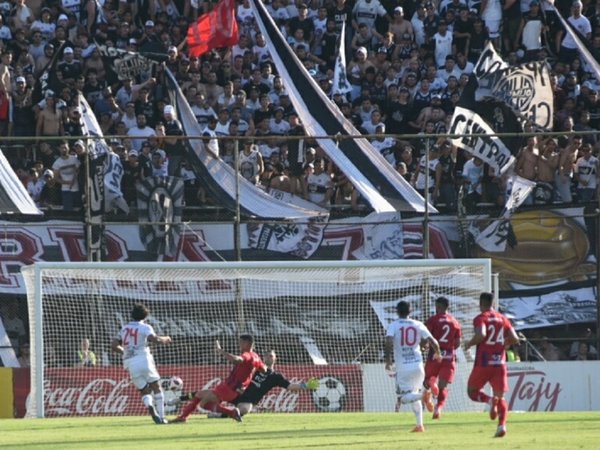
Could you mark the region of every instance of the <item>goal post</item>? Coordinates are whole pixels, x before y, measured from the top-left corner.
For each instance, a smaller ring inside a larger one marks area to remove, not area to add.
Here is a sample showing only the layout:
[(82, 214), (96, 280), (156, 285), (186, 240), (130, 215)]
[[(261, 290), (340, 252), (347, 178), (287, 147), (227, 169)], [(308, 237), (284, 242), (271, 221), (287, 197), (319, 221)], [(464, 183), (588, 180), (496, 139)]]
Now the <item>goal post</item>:
[[(384, 373), (382, 354), (386, 326), (395, 318), (395, 306), (399, 300), (409, 301), (413, 310), (412, 317), (424, 321), (434, 313), (434, 299), (443, 294), (450, 299), (450, 312), (462, 323), (465, 340), (472, 336), (472, 318), (479, 313), (478, 300), (480, 292), (493, 290), (490, 259), (456, 260), (332, 261), (204, 262), (37, 263), (22, 269), (26, 285), (30, 322), (31, 362), (31, 388), (27, 411), (27, 417), (143, 414), (145, 410), (117, 355), (110, 352), (111, 341), (128, 321), (133, 303), (141, 302), (147, 305), (151, 313), (148, 320), (158, 334), (172, 336), (172, 345), (151, 348), (166, 389), (166, 399), (177, 394), (168, 390), (168, 379), (173, 376), (181, 377), (186, 392), (210, 387), (227, 375), (231, 367), (213, 351), (217, 338), (228, 352), (237, 353), (237, 337), (245, 332), (254, 335), (259, 354), (274, 349), (278, 356), (277, 369), (293, 382), (317, 376), (322, 386), (315, 392), (289, 392), (275, 389), (257, 406), (257, 410), (294, 412), (317, 411), (393, 411), (395, 407), (394, 382)], [(451, 388), (446, 411), (462, 411), (478, 409), (466, 396), (461, 383), (465, 383), (471, 365), (463, 359), (459, 363), (455, 385)], [(94, 361), (82, 361), (80, 351), (86, 340), (95, 355)]]

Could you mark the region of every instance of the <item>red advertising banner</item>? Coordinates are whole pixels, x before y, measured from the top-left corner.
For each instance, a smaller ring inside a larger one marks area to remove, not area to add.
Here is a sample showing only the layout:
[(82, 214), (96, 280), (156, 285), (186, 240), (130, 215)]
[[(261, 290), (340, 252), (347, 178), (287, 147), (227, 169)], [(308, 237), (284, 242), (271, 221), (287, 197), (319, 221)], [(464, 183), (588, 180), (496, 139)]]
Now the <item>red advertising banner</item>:
[[(44, 393), (46, 417), (80, 416), (142, 415), (147, 412), (141, 401), (139, 393), (130, 382), (127, 372), (121, 368), (113, 367), (100, 367), (96, 368), (48, 368), (45, 373)], [(319, 389), (315, 391), (292, 392), (277, 388), (270, 391), (257, 406), (256, 411), (281, 412), (314, 412), (363, 411), (362, 369), (360, 365), (303, 366), (299, 365), (283, 365), (275, 368), (292, 382), (299, 382), (309, 377), (315, 377), (321, 380)], [(168, 390), (168, 381), (173, 375), (183, 379), (185, 392), (212, 388), (228, 375), (230, 366), (159, 366), (159, 372), (163, 377), (166, 403), (181, 393)], [(29, 376), (28, 369), (16, 369), (14, 388), (16, 410), (19, 417), (24, 417), (26, 398), (29, 393)], [(166, 406), (168, 415), (177, 413), (179, 408), (175, 406)]]

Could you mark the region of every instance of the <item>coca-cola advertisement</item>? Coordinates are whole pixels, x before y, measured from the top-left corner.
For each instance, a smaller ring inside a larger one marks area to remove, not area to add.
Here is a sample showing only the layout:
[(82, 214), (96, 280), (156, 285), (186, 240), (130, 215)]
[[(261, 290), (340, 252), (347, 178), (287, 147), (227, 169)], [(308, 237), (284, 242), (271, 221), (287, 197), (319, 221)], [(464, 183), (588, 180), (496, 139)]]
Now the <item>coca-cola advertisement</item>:
[[(139, 392), (130, 382), (128, 373), (121, 368), (112, 366), (95, 368), (48, 368), (45, 372), (44, 391), (45, 417), (83, 416), (139, 415), (146, 414), (146, 409), (142, 404)], [(363, 411), (362, 373), (360, 365), (332, 365), (316, 366), (294, 365), (282, 365), (275, 368), (291, 382), (301, 382), (311, 377), (316, 377), (321, 381), (318, 390), (293, 392), (278, 388), (271, 390), (256, 407), (256, 411), (277, 412), (316, 412)], [(173, 405), (171, 401), (183, 393), (212, 388), (228, 375), (231, 368), (225, 365), (205, 366), (183, 366), (167, 365), (158, 367), (165, 394), (166, 410), (168, 414), (177, 414), (181, 405)], [(28, 369), (18, 369), (24, 376), (16, 376), (14, 386), (16, 411), (19, 418), (26, 414), (26, 398), (29, 392), (27, 384), (29, 380)], [(171, 377), (180, 377), (183, 381), (183, 386), (177, 386), (171, 389)]]

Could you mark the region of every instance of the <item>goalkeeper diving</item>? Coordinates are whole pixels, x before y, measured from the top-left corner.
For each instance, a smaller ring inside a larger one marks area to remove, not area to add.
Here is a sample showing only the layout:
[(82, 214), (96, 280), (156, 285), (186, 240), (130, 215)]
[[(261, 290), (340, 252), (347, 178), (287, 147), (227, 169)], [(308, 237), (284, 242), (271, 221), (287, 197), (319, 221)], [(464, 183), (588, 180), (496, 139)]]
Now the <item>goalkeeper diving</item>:
[[(276, 387), (280, 387), (291, 391), (312, 390), (318, 389), (319, 385), (319, 380), (315, 378), (311, 378), (305, 382), (297, 383), (292, 383), (280, 373), (274, 370), (274, 366), (277, 358), (274, 351), (270, 350), (263, 355), (263, 361), (267, 368), (266, 372), (256, 372), (246, 390), (231, 402), (239, 409), (241, 417), (251, 412), (254, 406), (258, 404), (265, 395), (272, 389)], [(189, 392), (168, 401), (168, 405), (176, 405), (184, 401), (191, 400), (195, 394), (194, 392)], [(212, 412), (208, 414), (208, 418), (225, 418), (230, 416), (217, 412)]]

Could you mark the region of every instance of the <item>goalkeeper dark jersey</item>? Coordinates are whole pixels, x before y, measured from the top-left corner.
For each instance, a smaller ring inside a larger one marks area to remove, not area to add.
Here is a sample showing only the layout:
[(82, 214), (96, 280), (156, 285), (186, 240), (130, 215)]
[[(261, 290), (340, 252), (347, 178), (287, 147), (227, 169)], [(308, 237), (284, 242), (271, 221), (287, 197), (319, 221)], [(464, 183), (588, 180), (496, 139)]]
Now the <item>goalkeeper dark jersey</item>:
[(244, 393), (235, 399), (233, 404), (248, 403), (257, 404), (273, 387), (281, 387), (285, 389), (290, 385), (290, 382), (281, 374), (270, 369), (267, 369), (266, 373), (256, 372)]

